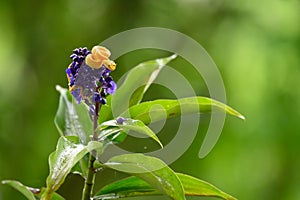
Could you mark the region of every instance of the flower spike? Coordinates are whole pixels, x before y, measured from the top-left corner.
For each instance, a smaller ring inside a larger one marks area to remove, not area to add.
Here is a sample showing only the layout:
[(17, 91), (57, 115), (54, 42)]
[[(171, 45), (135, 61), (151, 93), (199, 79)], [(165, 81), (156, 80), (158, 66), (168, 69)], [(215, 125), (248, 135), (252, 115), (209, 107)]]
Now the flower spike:
[(111, 71), (115, 70), (116, 66), (115, 62), (110, 60), (109, 57), (111, 54), (109, 50), (104, 47), (100, 46), (94, 46), (91, 52), (86, 48), (79, 48), (75, 49), (70, 57), (72, 61), (68, 68), (67, 67), (66, 72), (69, 84), (69, 89), (74, 97), (79, 104), (83, 100), (89, 107), (92, 112), (94, 103), (106, 104), (106, 96), (110, 94), (114, 94), (116, 90), (117, 86), (110, 75), (109, 75)]

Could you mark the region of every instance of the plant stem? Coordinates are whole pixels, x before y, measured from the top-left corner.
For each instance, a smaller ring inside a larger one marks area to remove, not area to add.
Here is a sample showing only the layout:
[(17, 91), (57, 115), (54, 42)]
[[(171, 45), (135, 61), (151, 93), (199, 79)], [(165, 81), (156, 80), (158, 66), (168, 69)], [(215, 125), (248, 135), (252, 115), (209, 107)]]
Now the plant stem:
[(94, 186), (95, 174), (93, 166), (95, 159), (95, 158), (91, 153), (89, 157), (89, 169), (85, 183), (82, 196), (82, 200), (90, 200), (90, 198), (92, 194), (93, 186)]
[(95, 108), (95, 114), (93, 124), (94, 125), (93, 128), (93, 140), (97, 140), (98, 135), (96, 130), (98, 126), (98, 124), (99, 110), (101, 109), (101, 105), (103, 104), (101, 104), (97, 102), (96, 101)]
[[(83, 191), (82, 198), (82, 200), (90, 200), (92, 193), (94, 184), (95, 176), (96, 173), (94, 167), (94, 163), (96, 159), (94, 155), (96, 155), (96, 151), (92, 151), (89, 156), (89, 168)], [(98, 119), (99, 109), (101, 108), (101, 104), (97, 102), (96, 101), (95, 108), (95, 114), (93, 120), (93, 136), (92, 140), (97, 140), (98, 135), (96, 130), (98, 125)]]

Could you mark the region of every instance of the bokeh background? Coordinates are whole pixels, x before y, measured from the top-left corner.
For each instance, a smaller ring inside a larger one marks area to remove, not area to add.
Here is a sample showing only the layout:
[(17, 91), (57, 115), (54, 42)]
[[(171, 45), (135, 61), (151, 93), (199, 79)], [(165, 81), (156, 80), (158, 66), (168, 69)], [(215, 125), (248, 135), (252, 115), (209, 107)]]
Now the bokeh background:
[[(203, 133), (209, 122), (209, 116), (204, 116), (196, 139), (193, 144), (183, 156), (171, 165), (177, 171), (184, 172), (210, 182), (239, 199), (278, 199), (291, 200), (300, 199), (300, 122), (300, 0), (254, 0), (250, 1), (226, 0), (169, 0), (161, 1), (139, 0), (124, 1), (120, 0), (92, 0), (88, 1), (72, 0), (61, 1), (53, 0), (38, 1), (34, 0), (19, 1), (15, 0), (0, 0), (0, 164), (0, 179), (17, 179), (27, 185), (35, 187), (44, 186), (48, 171), (47, 155), (55, 149), (56, 141), (59, 136), (53, 122), (58, 103), (58, 94), (55, 90), (56, 83), (67, 87), (66, 75), (64, 71), (70, 62), (69, 55), (74, 48), (81, 46), (91, 47), (109, 37), (127, 29), (150, 26), (170, 28), (181, 32), (198, 41), (209, 53), (217, 65), (223, 77), (229, 104), (244, 114), (248, 118), (245, 122), (228, 116), (221, 138), (211, 153), (204, 159), (198, 159), (198, 153), (203, 137)], [(171, 54), (152, 50), (140, 50), (125, 55), (116, 60), (119, 69), (113, 74), (116, 80), (132, 67), (142, 61)], [(178, 59), (172, 66), (188, 76), (198, 95), (208, 95), (205, 85), (202, 80), (194, 77), (185, 60)], [(80, 199), (82, 179), (72, 174), (67, 180), (59, 192), (69, 199)], [(7, 186), (0, 185), (0, 199), (25, 199), (22, 195)], [(153, 87), (144, 98), (168, 97), (173, 95), (163, 88)], [(124, 175), (104, 171), (104, 182)], [(169, 122), (169, 126), (177, 122), (176, 119)], [(164, 133), (172, 135), (172, 128)]]

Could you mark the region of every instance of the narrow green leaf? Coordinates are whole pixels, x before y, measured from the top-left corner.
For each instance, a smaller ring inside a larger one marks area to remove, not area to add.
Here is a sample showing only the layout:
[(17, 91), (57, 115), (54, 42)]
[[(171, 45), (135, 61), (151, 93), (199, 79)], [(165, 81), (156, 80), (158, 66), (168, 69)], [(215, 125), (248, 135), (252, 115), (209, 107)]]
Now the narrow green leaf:
[[(26, 186), (25, 186), (21, 183), (15, 180), (5, 180), (1, 182), (3, 183), (1, 184), (5, 184), (9, 185), (20, 192), (29, 200), (36, 200), (35, 196), (36, 197), (39, 199), (40, 199), (42, 194), (45, 192), (45, 188), (40, 189), (38, 188), (34, 188)], [(64, 198), (58, 194), (56, 193), (54, 193), (51, 199), (52, 200), (64, 200)]]
[(120, 143), (122, 143), (127, 137), (127, 133), (123, 132), (125, 131), (121, 131), (107, 138), (111, 141), (111, 142), (115, 144)]
[(81, 163), (83, 161), (84, 157), (79, 161), (79, 162), (74, 165), (70, 172), (71, 173), (78, 175), (79, 175), (84, 178), (86, 178), (86, 174), (85, 174), (83, 169), (84, 165), (82, 168)]
[[(144, 62), (135, 67), (128, 75), (126, 81), (123, 85), (124, 89), (123, 94), (130, 92), (130, 88), (136, 88), (136, 86), (140, 86), (132, 95), (130, 101), (129, 106), (135, 105), (141, 102), (142, 99), (145, 93), (156, 78), (159, 74), (163, 67), (172, 60), (176, 58), (178, 56), (174, 54), (168, 57), (149, 61)], [(114, 97), (117, 98), (118, 96)]]
[[(64, 198), (60, 195), (58, 193), (54, 193), (51, 199), (52, 200), (65, 200), (65, 198)], [(44, 186), (41, 190), (41, 192), (34, 195), (39, 199), (41, 199), (43, 194), (46, 190), (46, 189)]]
[(117, 181), (105, 186), (98, 191), (93, 198), (96, 199), (105, 199), (105, 197), (109, 197), (110, 199), (121, 198), (129, 197), (142, 196), (163, 195), (161, 194), (163, 193), (153, 188), (150, 184), (139, 178), (135, 176), (133, 176)]
[(209, 183), (191, 176), (185, 174), (177, 173), (178, 176), (184, 188), (185, 194), (191, 196), (210, 196), (217, 197), (228, 200), (236, 200), (235, 198), (226, 193), (222, 191), (216, 187)]
[(59, 93), (60, 93), (60, 97), (58, 109), (54, 121), (57, 128), (61, 136), (79, 136), (81, 143), (86, 144), (89, 138), (89, 136), (93, 133), (92, 129), (93, 125), (89, 115), (88, 109), (87, 109), (85, 104), (81, 103), (77, 104), (76, 100), (73, 99), (73, 97), (68, 90), (57, 85), (56, 88)]
[(127, 137), (127, 133), (123, 131), (123, 129), (119, 127), (109, 127), (105, 129), (99, 131), (99, 141), (104, 141), (106, 145), (113, 143), (114, 144), (118, 143), (122, 143), (126, 138)]
[(144, 62), (131, 69), (129, 73), (128, 73), (124, 82), (111, 97), (107, 102), (108, 105), (103, 109), (101, 109), (100, 114), (99, 122), (101, 123), (108, 120), (112, 119), (112, 113), (111, 108), (115, 116), (119, 115), (133, 105), (140, 103), (145, 93), (167, 63), (176, 58), (176, 54), (168, 57)]
[(103, 144), (101, 142), (95, 141), (90, 141), (86, 147), (89, 152), (94, 151), (92, 150), (97, 150), (98, 152), (102, 152), (103, 148)]
[[(162, 193), (154, 189), (151, 185), (144, 181), (134, 176), (126, 178), (110, 184), (104, 187), (98, 192), (96, 194), (97, 199), (103, 199), (103, 197), (109, 196), (112, 198), (117, 198), (128, 197), (141, 196), (158, 195), (162, 195)], [(235, 198), (225, 193), (211, 184), (191, 176), (179, 173), (176, 173), (181, 182), (183, 186), (185, 195), (188, 196), (207, 196), (216, 197), (227, 200), (236, 200)]]
[(42, 195), (44, 199), (49, 199), (57, 189), (61, 186), (67, 176), (78, 161), (79, 161), (90, 151), (97, 149), (97, 150), (102, 148), (101, 143), (94, 141), (91, 142), (86, 146), (82, 144), (78, 144), (78, 137), (74, 136), (63, 137), (63, 136), (59, 138), (57, 146), (55, 151), (49, 155), (49, 164), (50, 172), (46, 180), (47, 186), (46, 192)]
[(109, 127), (109, 129), (106, 125), (105, 128), (100, 125), (99, 124), (98, 129), (100, 129), (99, 134), (99, 141), (105, 140), (106, 138), (111, 137), (111, 136), (116, 134), (121, 131), (122, 131), (122, 129), (118, 127)]
[(25, 186), (21, 183), (17, 181), (13, 180), (6, 180), (2, 181), (2, 184), (6, 184), (12, 187), (20, 192), (29, 200), (35, 200), (34, 194), (31, 192), (34, 190), (38, 191), (37, 192), (41, 191), (38, 189), (32, 188)]
[[(101, 106), (101, 108), (99, 112), (99, 117), (98, 122), (101, 123), (108, 120), (113, 119), (113, 117), (111, 107), (111, 97), (115, 94), (111, 95), (110, 95), (106, 98), (107, 104)], [(118, 92), (118, 89), (117, 90)]]
[(52, 196), (53, 192), (55, 192), (62, 184), (69, 173), (73, 167), (79, 160), (83, 158), (84, 155), (88, 152), (87, 148), (83, 145), (79, 144), (75, 141), (75, 137), (63, 137), (63, 136), (59, 138), (58, 143), (56, 149), (57, 150), (50, 154), (49, 159), (49, 165), (50, 171), (49, 176), (48, 176), (46, 181), (47, 185), (47, 187), (46, 191), (43, 196), (46, 199)]
[[(117, 119), (107, 121), (99, 125), (98, 129), (102, 130), (107, 128), (108, 127), (118, 127), (118, 128), (126, 133), (131, 130), (132, 131), (143, 134), (150, 137), (154, 140), (163, 148), (163, 146), (159, 139), (153, 131), (141, 121), (139, 120), (135, 120), (128, 118), (123, 118), (122, 121), (122, 123), (118, 123)], [(101, 138), (101, 135), (100, 136)]]
[[(205, 113), (210, 112), (214, 109), (225, 112), (229, 114), (237, 117), (242, 119), (246, 118), (238, 112), (232, 108), (218, 101), (205, 97), (190, 97), (188, 98), (184, 98), (176, 100), (167, 100), (163, 99), (151, 101), (143, 102), (140, 104), (132, 106), (129, 110), (130, 116), (131, 118), (140, 120), (146, 124), (157, 121), (162, 120), (166, 118), (170, 118), (186, 114), (197, 113)], [(128, 116), (128, 111), (122, 114), (121, 116)]]
[(181, 200), (185, 199), (183, 188), (179, 179), (173, 170), (168, 167), (164, 162), (157, 158), (143, 155), (144, 154), (123, 154), (125, 155), (116, 156), (112, 158), (107, 162), (104, 165), (115, 170), (131, 174), (138, 177), (138, 178), (142, 179), (148, 183), (154, 188), (161, 192), (163, 194), (167, 195), (173, 199), (177, 200)]
[(54, 193), (51, 199), (52, 200), (65, 200), (65, 198), (64, 198), (57, 193)]

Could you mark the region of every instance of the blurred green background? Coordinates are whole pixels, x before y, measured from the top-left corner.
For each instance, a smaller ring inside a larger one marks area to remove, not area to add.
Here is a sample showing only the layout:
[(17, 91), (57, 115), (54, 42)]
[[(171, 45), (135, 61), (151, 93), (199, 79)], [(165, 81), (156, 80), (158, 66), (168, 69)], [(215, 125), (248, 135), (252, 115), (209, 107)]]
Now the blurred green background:
[[(232, 117), (227, 117), (223, 133), (213, 151), (204, 159), (198, 159), (198, 153), (203, 137), (203, 133), (209, 121), (207, 116), (203, 118), (197, 138), (185, 154), (172, 165), (173, 169), (190, 174), (210, 182), (239, 199), (278, 199), (291, 200), (300, 199), (300, 160), (299, 156), (300, 128), (300, 4), (300, 0), (269, 0), (259, 1), (217, 0), (213, 1), (203, 0), (169, 0), (161, 1), (139, 0), (124, 1), (120, 0), (92, 0), (88, 1), (70, 0), (65, 1), (49, 0), (40, 1), (34, 0), (17, 1), (13, 0), (0, 0), (0, 164), (0, 179), (17, 179), (27, 185), (35, 187), (44, 186), (48, 170), (47, 161), (49, 153), (55, 149), (56, 141), (59, 136), (53, 122), (58, 103), (58, 94), (55, 90), (56, 83), (67, 87), (67, 80), (64, 72), (70, 61), (69, 56), (74, 48), (81, 46), (91, 47), (109, 37), (122, 31), (138, 27), (153, 26), (169, 28), (179, 31), (198, 41), (209, 53), (219, 68), (226, 88), (228, 104), (241, 111), (248, 119), (244, 122)], [(124, 55), (117, 60), (118, 70), (112, 74), (116, 80), (132, 67), (142, 61), (168, 55), (164, 52), (151, 50), (141, 50)], [(79, 199), (80, 189), (83, 180), (76, 176), (70, 176), (59, 192), (69, 199)], [(174, 67), (188, 75), (198, 95), (209, 95), (202, 80), (194, 78), (183, 60), (174, 61)], [(22, 195), (7, 186), (0, 185), (0, 199), (25, 199)], [(149, 92), (145, 98), (166, 97), (170, 95), (167, 91), (153, 88)], [(104, 171), (105, 175), (115, 178), (120, 175)], [(171, 124), (177, 122), (170, 120)]]

